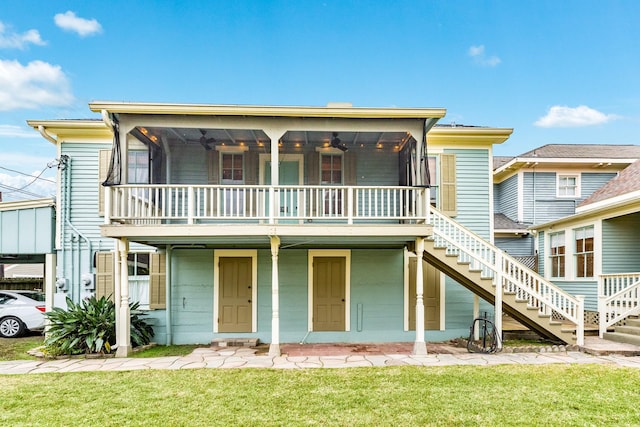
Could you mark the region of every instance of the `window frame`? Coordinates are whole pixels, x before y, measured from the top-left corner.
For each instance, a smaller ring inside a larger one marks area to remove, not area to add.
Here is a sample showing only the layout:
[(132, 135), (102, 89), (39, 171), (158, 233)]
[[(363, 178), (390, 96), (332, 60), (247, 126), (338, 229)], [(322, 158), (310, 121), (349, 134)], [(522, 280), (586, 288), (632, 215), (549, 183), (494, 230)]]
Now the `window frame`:
[[(581, 190), (580, 186), (581, 182), (581, 174), (577, 173), (556, 173), (556, 197), (561, 198), (568, 198), (575, 199), (580, 198)], [(574, 186), (569, 186), (562, 182), (566, 179), (574, 179), (575, 181)], [(563, 194), (563, 190), (565, 191), (570, 188), (574, 190), (573, 194)]]
[[(573, 229), (574, 253), (575, 279), (591, 279), (595, 277), (595, 230), (594, 226), (584, 226)], [(580, 242), (582, 242), (582, 250), (579, 251)], [(584, 236), (579, 236), (579, 233), (584, 233)]]
[[(567, 274), (566, 267), (567, 244), (565, 231), (559, 231), (561, 232), (549, 233), (549, 259), (550, 264), (549, 268), (551, 277), (555, 279), (565, 279)], [(554, 239), (562, 237), (562, 245), (554, 245)], [(562, 247), (562, 252), (557, 251)]]

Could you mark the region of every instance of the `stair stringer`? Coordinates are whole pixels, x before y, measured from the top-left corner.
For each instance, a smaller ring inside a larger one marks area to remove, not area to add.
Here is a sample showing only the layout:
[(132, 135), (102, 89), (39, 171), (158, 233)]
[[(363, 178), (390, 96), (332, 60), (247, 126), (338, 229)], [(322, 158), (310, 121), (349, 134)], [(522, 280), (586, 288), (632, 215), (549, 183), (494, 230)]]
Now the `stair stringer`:
[[(426, 239), (423, 259), (472, 292), (491, 304), (495, 304), (495, 286), (492, 278), (483, 277), (480, 271), (470, 269), (469, 264), (459, 262), (456, 256), (447, 255), (445, 248), (436, 248), (433, 241)], [(522, 324), (544, 337), (573, 344), (573, 330), (567, 330), (560, 322), (553, 321), (551, 317), (541, 316), (537, 308), (530, 308), (526, 301), (517, 301), (515, 295), (504, 293), (503, 298), (503, 311)]]

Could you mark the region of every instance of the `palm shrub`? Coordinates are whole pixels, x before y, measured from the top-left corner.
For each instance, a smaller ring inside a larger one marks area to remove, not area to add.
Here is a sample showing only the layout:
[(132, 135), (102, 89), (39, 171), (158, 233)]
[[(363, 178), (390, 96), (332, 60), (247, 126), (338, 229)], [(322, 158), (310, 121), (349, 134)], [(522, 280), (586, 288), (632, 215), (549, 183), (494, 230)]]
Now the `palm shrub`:
[[(97, 298), (93, 296), (76, 304), (67, 297), (67, 309), (55, 308), (46, 314), (50, 324), (45, 340), (46, 352), (52, 355), (68, 355), (92, 353), (110, 353), (116, 340), (115, 325), (115, 316), (116, 310), (114, 302), (105, 297)], [(138, 310), (139, 302), (130, 303), (131, 323), (131, 342), (134, 347), (149, 343), (154, 334), (152, 328), (143, 317), (144, 313)]]

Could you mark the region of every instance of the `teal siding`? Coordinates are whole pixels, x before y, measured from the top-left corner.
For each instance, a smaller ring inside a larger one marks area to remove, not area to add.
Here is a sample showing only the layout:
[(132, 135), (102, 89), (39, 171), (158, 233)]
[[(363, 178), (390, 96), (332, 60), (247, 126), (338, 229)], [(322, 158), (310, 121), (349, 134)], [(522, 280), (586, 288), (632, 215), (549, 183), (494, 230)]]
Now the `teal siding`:
[(183, 144), (178, 149), (174, 147), (171, 152), (171, 171), (170, 182), (174, 184), (198, 184), (200, 185), (208, 183), (208, 172), (207, 157), (206, 153), (199, 144)]
[(213, 285), (214, 279), (213, 250), (174, 250), (172, 255), (173, 259), (171, 273), (172, 286), (171, 299), (172, 335), (174, 344), (203, 344), (211, 342), (213, 335), (213, 314), (214, 298)]
[(456, 155), (457, 212), (456, 220), (476, 233), (485, 238), (489, 239), (493, 214), (489, 209), (491, 180), (489, 150), (460, 149), (458, 150), (445, 150), (445, 152)]
[(508, 238), (503, 237), (501, 238), (496, 238), (494, 244), (501, 249), (507, 252), (509, 255), (518, 257), (521, 256), (529, 256), (533, 255), (534, 245), (533, 239), (530, 235), (524, 238), (519, 236)]
[(576, 199), (556, 198), (556, 173), (552, 172), (535, 172), (537, 173), (526, 172), (524, 175), (524, 189), (523, 200), (524, 216), (523, 221), (528, 224), (538, 224), (554, 220), (575, 213)]
[(399, 167), (397, 158), (397, 154), (392, 155), (386, 150), (381, 149), (376, 151), (364, 150), (356, 152), (357, 172), (357, 185), (362, 186), (397, 186), (399, 182)]
[(3, 211), (0, 212), (0, 254), (43, 254), (52, 253), (54, 249), (55, 217), (55, 211), (53, 207), (37, 207)]
[(638, 251), (638, 244), (640, 237), (640, 213), (633, 214), (602, 221), (602, 270), (603, 274), (621, 273), (640, 272), (640, 251)]
[[(494, 186), (494, 191), (498, 194), (496, 202), (494, 204), (494, 208), (497, 213), (502, 213), (512, 220), (517, 221), (518, 217), (518, 182), (517, 175), (514, 175), (501, 183)], [(495, 191), (496, 188), (499, 191)]]
[(553, 283), (565, 291), (574, 296), (579, 295), (583, 295), (585, 298), (585, 311), (597, 311), (597, 281), (553, 281)]

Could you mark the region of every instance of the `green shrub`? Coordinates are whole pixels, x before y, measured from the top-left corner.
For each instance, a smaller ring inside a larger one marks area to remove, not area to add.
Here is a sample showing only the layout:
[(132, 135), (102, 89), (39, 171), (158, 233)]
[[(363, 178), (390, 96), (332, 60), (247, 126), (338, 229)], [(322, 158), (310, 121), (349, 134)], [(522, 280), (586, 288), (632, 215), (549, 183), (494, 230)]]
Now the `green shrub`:
[[(116, 305), (104, 296), (99, 299), (93, 296), (77, 305), (67, 298), (67, 310), (56, 308), (45, 314), (51, 323), (45, 340), (46, 352), (51, 355), (68, 355), (92, 353), (111, 353), (112, 348), (116, 341), (115, 324)], [(131, 323), (131, 343), (133, 347), (148, 344), (154, 335), (152, 327), (142, 318), (145, 314), (138, 310), (139, 303), (130, 303)]]

